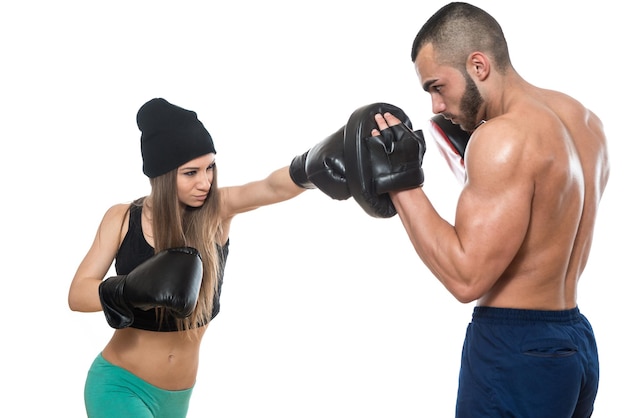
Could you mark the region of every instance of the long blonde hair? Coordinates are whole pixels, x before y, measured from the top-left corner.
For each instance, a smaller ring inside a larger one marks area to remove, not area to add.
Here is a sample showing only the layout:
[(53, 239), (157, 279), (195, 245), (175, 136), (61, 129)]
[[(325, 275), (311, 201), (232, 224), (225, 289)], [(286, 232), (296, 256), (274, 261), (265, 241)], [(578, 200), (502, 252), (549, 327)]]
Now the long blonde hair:
[[(195, 328), (200, 324), (206, 324), (210, 321), (212, 314), (214, 297), (218, 289), (218, 281), (221, 266), (218, 252), (221, 229), (221, 224), (219, 214), (220, 207), (219, 190), (217, 186), (217, 167), (214, 167), (213, 181), (207, 199), (201, 207), (195, 208), (183, 208), (179, 202), (177, 190), (177, 168), (162, 175), (149, 179), (152, 187), (151, 200), (152, 226), (154, 243), (156, 252), (175, 247), (188, 246), (196, 248), (200, 254), (203, 266), (203, 278), (197, 305), (192, 315), (182, 320), (177, 320), (177, 326), (179, 330), (186, 330)], [(161, 321), (163, 313), (160, 309)]]

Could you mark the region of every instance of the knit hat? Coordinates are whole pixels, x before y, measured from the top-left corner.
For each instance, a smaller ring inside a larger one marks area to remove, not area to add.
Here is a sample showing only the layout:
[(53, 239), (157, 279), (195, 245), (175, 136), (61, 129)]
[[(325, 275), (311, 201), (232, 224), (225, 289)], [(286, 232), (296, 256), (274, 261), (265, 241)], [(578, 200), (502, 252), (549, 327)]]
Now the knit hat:
[(137, 124), (141, 132), (141, 149), (143, 161), (143, 171), (148, 177), (153, 178), (166, 173), (197, 157), (210, 153), (216, 153), (212, 139), (209, 133), (198, 119), (196, 113), (174, 105), (161, 98), (155, 98), (145, 103), (139, 110), (137, 114)]

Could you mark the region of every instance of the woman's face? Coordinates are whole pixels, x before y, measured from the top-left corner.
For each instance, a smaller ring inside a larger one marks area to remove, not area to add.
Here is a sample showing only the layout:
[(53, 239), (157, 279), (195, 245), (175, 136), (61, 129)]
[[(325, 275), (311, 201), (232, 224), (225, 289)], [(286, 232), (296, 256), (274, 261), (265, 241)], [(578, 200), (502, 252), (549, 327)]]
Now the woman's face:
[(192, 207), (199, 207), (203, 205), (208, 196), (213, 181), (215, 162), (215, 153), (210, 153), (189, 161), (178, 168), (177, 173), (177, 181), (178, 199), (183, 204)]

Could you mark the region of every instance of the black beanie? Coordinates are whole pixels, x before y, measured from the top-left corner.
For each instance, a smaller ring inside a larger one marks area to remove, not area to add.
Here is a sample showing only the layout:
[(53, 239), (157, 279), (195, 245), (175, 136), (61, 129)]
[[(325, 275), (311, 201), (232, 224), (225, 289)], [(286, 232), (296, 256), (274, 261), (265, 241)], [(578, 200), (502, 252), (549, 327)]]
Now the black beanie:
[(198, 119), (196, 113), (174, 105), (161, 98), (155, 98), (144, 104), (137, 113), (137, 124), (141, 132), (141, 150), (143, 161), (143, 171), (148, 177), (153, 178), (166, 173), (197, 157), (210, 153), (216, 153), (212, 139), (209, 133)]

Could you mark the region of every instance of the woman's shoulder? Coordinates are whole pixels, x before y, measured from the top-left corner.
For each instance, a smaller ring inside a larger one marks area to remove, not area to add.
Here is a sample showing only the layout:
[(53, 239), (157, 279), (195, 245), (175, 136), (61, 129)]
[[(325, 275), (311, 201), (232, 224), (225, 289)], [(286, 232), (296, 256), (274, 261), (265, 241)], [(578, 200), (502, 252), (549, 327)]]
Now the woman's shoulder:
[(117, 203), (109, 207), (104, 214), (102, 223), (107, 224), (114, 223), (112, 224), (120, 225), (128, 217), (130, 212), (133, 207), (137, 207), (141, 205), (142, 199), (138, 199), (131, 202)]
[(105, 213), (105, 218), (109, 217), (116, 218), (125, 216), (125, 215), (129, 210), (132, 204), (133, 203), (117, 203), (108, 208), (106, 212)]
[(144, 199), (143, 197), (128, 202), (112, 204), (107, 211), (107, 213), (115, 214), (127, 212), (130, 208), (135, 207), (142, 207)]

